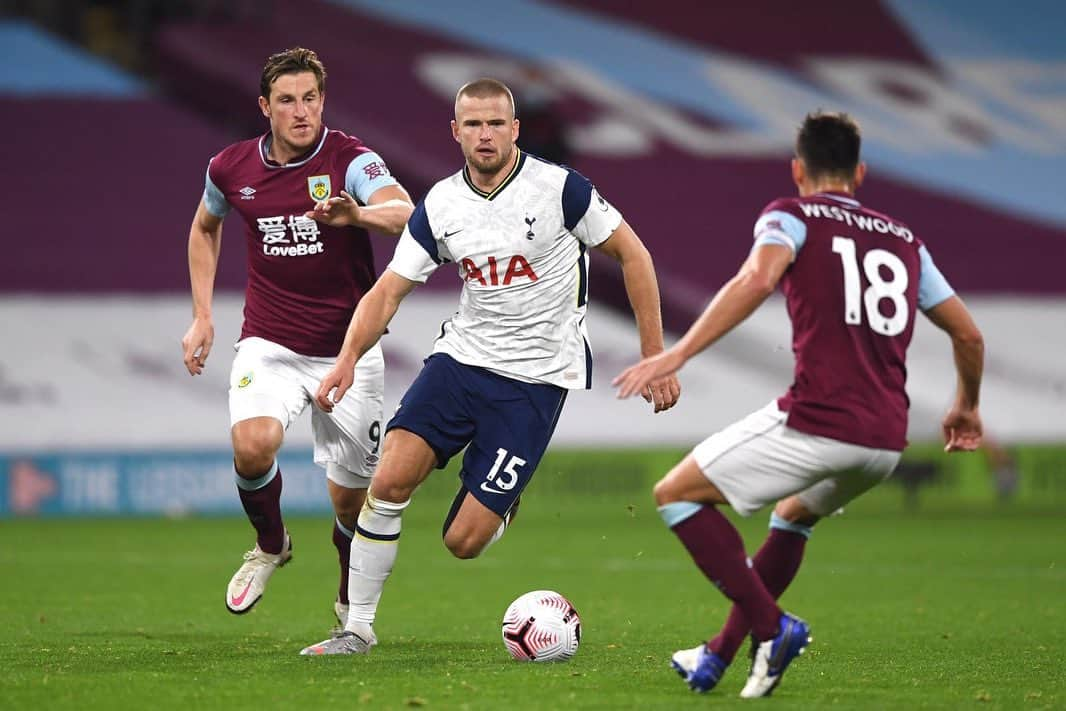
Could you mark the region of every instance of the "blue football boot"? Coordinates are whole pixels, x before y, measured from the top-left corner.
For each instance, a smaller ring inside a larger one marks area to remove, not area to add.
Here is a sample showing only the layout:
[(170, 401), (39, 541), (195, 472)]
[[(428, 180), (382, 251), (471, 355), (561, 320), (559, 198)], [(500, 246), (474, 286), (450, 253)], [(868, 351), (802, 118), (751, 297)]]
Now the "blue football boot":
[(727, 667), (727, 663), (716, 654), (708, 650), (705, 644), (701, 644), (698, 648), (676, 651), (671, 660), (672, 667), (687, 683), (691, 689), (700, 693), (704, 693), (710, 690), (719, 682)]
[(801, 654), (812, 640), (810, 626), (803, 620), (788, 613), (782, 613), (779, 622), (779, 630), (777, 636), (755, 645), (751, 668), (747, 682), (740, 694), (741, 698), (756, 698), (769, 696), (780, 682), (785, 670), (792, 661)]

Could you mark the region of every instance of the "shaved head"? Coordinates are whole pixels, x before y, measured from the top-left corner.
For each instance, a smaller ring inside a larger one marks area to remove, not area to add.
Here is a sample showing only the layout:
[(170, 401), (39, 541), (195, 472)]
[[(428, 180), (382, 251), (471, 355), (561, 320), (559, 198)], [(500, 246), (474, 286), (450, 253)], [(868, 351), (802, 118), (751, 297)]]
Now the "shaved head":
[(514, 119), (516, 114), (516, 107), (513, 95), (509, 88), (498, 80), (490, 78), (482, 78), (467, 83), (458, 90), (455, 101), (456, 115), (458, 119), (458, 107), (460, 99), (467, 97), (479, 99), (490, 99), (502, 96), (506, 97), (510, 110), (510, 119)]

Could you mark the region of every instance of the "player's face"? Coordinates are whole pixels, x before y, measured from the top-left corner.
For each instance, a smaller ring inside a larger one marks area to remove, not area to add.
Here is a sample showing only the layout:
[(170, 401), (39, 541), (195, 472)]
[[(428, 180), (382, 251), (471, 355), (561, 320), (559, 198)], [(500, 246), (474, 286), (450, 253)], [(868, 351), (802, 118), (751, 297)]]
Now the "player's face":
[(508, 165), (513, 153), (519, 130), (519, 123), (514, 117), (510, 102), (505, 94), (489, 98), (460, 97), (456, 104), (456, 117), (452, 124), (453, 137), (460, 145), (464, 156), (471, 170), (490, 175), (495, 174)]
[(325, 100), (324, 93), (319, 91), (315, 75), (310, 72), (281, 75), (272, 83), (269, 100), (260, 97), (259, 102), (264, 115), (270, 119), (271, 128), (275, 141), (281, 143), (286, 150), (297, 155), (306, 152), (319, 137), (322, 124), (322, 114)]

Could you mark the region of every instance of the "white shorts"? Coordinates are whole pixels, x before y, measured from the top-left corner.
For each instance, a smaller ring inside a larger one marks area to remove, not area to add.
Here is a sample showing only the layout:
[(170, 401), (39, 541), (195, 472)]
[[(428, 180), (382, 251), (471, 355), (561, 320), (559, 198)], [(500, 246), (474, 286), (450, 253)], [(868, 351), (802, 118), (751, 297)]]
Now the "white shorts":
[(872, 448), (805, 433), (786, 427), (787, 413), (780, 411), (775, 401), (709, 437), (691, 450), (694, 459), (707, 478), (720, 490), (735, 511), (745, 516), (796, 493), (806, 508), (820, 516), (827, 516), (890, 476), (902, 454), (896, 451)]
[[(383, 432), (384, 361), (380, 345), (375, 345), (356, 363), (354, 384), (331, 413), (325, 413), (316, 406), (312, 407), (312, 427), (315, 463), (326, 468), (328, 478), (341, 486), (349, 488), (366, 488), (378, 462)], [(231, 426), (246, 419), (265, 416), (276, 418), (286, 430), (312, 401), (321, 380), (335, 364), (336, 358), (303, 356), (265, 339), (254, 337), (238, 341), (230, 377), (229, 402)]]

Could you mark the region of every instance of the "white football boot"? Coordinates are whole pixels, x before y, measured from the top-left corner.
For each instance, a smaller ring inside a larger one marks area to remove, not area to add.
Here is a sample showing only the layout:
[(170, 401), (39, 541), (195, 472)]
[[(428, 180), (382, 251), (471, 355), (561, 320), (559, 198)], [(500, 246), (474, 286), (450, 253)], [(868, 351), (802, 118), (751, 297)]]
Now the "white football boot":
[(287, 530), (282, 550), (279, 554), (270, 554), (263, 551), (257, 546), (244, 554), (244, 562), (231, 579), (228, 586), (226, 600), (227, 609), (234, 614), (242, 614), (249, 611), (261, 598), (267, 583), (276, 569), (286, 564), (292, 557), (292, 542)]
[(356, 631), (344, 630), (334, 634), (331, 638), (305, 648), (300, 651), (300, 655), (307, 656), (354, 654), (368, 654), (373, 646), (377, 645), (377, 638), (370, 625), (359, 624)]

